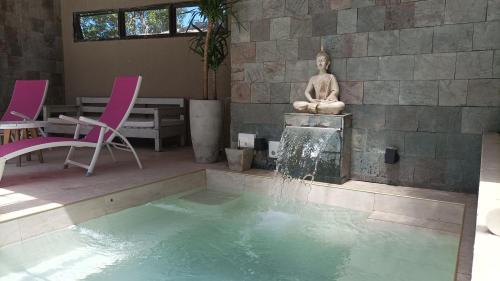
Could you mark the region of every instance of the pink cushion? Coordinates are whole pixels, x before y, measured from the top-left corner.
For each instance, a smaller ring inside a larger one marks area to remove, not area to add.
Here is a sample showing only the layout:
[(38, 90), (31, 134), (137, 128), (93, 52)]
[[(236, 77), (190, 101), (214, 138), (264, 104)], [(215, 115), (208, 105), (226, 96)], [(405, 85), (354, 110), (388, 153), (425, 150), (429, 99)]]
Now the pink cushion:
[[(123, 76), (124, 77), (117, 77), (114, 82), (112, 93), (108, 103), (99, 119), (99, 121), (104, 123), (114, 129), (118, 129), (123, 120), (128, 117), (128, 110), (134, 101), (136, 89), (138, 86), (139, 80), (139, 76), (131, 76), (127, 77)], [(100, 127), (94, 127), (85, 137), (85, 141), (97, 142), (99, 134)], [(104, 140), (106, 140), (112, 133), (111, 131), (106, 134)]]
[(3, 157), (9, 154), (26, 148), (31, 147), (38, 145), (50, 143), (55, 142), (74, 141), (74, 139), (72, 138), (60, 137), (36, 137), (38, 138), (26, 139), (25, 139), (7, 144), (4, 145), (0, 145), (0, 157)]
[(22, 118), (10, 114), (11, 111), (15, 111), (24, 114), (32, 119), (36, 119), (45, 97), (45, 91), (48, 81), (46, 80), (17, 80), (14, 89), (10, 103), (1, 120), (2, 121), (22, 121)]

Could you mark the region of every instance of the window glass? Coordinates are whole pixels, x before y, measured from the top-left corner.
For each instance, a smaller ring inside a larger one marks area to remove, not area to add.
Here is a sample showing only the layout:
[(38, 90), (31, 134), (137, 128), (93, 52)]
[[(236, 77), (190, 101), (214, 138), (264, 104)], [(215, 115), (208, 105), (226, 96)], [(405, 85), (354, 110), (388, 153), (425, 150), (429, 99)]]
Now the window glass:
[[(188, 2), (182, 2), (168, 3), (143, 7), (124, 8), (120, 8), (112, 10), (102, 10), (78, 12), (73, 14), (74, 38), (75, 42), (82, 41), (91, 41), (121, 39), (166, 37), (179, 35), (180, 36), (188, 35), (195, 36), (199, 32), (206, 32), (207, 28), (207, 22), (200, 14), (200, 7), (196, 2), (190, 1)], [(226, 28), (225, 20), (217, 25), (213, 28)]]
[(125, 31), (127, 36), (139, 36), (161, 34), (169, 34), (169, 17), (168, 8), (161, 8), (159, 9), (150, 9), (146, 10), (126, 11), (125, 14)]
[(199, 14), (199, 6), (188, 6), (184, 7), (180, 7), (176, 8), (176, 15), (177, 33), (189, 33), (201, 31), (206, 31), (207, 27), (207, 23)]
[(98, 40), (119, 38), (118, 17), (118, 13), (106, 13), (108, 14), (80, 15), (79, 20), (82, 33), (82, 39), (87, 40)]

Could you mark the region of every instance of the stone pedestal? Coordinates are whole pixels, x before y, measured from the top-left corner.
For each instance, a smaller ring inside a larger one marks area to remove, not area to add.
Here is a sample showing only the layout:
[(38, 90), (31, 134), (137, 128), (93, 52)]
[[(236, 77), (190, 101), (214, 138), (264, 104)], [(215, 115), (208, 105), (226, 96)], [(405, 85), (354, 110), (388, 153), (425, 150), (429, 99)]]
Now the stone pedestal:
[[(334, 115), (308, 114), (300, 113), (289, 113), (284, 115), (285, 129), (284, 134), (288, 134), (290, 138), (302, 139), (306, 141), (314, 142), (317, 138), (328, 134), (332, 136), (324, 140), (326, 144), (323, 142), (324, 147), (320, 150), (318, 156), (310, 155), (305, 155), (305, 157), (311, 157), (315, 158), (314, 167), (315, 172), (314, 181), (341, 184), (350, 178), (351, 137), (352, 131), (352, 114)], [(303, 167), (291, 168), (291, 177), (295, 173), (299, 179), (305, 175), (301, 175)], [(307, 148), (304, 144), (305, 149), (303, 153), (308, 154)], [(305, 166), (302, 160), (301, 166)]]

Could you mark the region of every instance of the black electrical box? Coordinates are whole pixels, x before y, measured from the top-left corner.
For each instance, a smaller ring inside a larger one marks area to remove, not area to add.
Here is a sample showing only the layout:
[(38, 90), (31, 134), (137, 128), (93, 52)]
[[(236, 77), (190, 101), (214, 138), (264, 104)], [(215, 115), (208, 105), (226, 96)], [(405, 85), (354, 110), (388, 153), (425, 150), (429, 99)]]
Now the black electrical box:
[(394, 164), (398, 162), (399, 158), (398, 149), (395, 147), (387, 147), (385, 153), (385, 163), (388, 164)]

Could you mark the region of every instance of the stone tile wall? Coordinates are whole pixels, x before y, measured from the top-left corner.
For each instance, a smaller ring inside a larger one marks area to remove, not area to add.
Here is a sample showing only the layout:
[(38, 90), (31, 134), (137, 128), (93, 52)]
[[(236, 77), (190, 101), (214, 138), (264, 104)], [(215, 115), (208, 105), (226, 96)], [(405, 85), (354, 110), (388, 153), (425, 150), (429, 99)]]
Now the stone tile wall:
[(15, 80), (20, 79), (50, 79), (49, 89), (46, 103), (64, 103), (63, 70), (63, 59), (61, 33), (60, 0), (0, 0), (0, 113), (5, 110), (10, 100)]
[[(361, 180), (456, 191), (476, 192), (478, 185), (481, 139), (482, 132), (500, 130), (500, 0), (242, 0), (236, 7), (242, 26), (232, 23), (232, 109), (231, 135), (234, 141), (238, 132), (254, 133), (272, 140), (280, 140), (283, 124), (283, 113), (292, 111), (291, 102), (304, 99), (303, 93), (309, 77), (315, 73), (315, 55), (323, 44), (333, 60), (331, 70), (338, 78), (341, 90), (341, 99), (348, 104), (346, 111), (353, 113), (352, 178)], [(384, 164), (384, 151), (387, 146), (397, 146), (401, 155), (401, 161), (394, 165)]]

